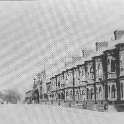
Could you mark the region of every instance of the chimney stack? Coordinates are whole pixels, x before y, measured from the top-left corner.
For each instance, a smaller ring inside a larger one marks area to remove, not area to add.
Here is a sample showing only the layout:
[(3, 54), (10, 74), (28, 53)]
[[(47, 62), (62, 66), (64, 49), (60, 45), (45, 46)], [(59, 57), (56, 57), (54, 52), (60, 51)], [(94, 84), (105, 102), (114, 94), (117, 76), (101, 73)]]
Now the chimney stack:
[(124, 35), (124, 30), (115, 30), (114, 33), (115, 40), (117, 40), (121, 39)]

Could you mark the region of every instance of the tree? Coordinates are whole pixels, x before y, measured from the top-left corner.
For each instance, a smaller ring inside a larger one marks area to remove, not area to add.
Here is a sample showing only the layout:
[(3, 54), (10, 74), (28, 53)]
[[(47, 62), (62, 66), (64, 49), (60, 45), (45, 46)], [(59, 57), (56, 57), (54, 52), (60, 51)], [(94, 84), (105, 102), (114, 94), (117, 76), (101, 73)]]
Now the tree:
[(21, 101), (21, 96), (19, 92), (15, 90), (11, 89), (7, 89), (9, 90), (5, 90), (4, 97), (4, 101), (6, 101), (8, 103), (16, 104)]

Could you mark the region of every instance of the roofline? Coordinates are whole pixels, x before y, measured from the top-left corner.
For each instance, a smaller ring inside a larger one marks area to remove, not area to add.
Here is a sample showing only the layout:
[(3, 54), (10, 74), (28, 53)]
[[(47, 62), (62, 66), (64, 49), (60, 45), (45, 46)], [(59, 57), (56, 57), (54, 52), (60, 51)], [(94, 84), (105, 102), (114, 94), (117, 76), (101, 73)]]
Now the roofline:
[(112, 52), (116, 50), (116, 48), (112, 48), (114, 49), (109, 49), (102, 52), (105, 54), (109, 52)]

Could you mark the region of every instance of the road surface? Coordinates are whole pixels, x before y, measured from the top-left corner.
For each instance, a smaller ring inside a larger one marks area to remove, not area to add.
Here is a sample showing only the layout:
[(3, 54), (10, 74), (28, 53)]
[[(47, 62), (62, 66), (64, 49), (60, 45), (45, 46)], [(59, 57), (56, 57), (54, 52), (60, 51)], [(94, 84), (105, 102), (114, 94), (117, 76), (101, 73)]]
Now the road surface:
[(119, 124), (124, 123), (124, 113), (115, 113), (117, 112), (112, 113), (108, 112), (98, 112), (94, 111), (77, 109), (73, 108), (66, 108), (58, 107), (47, 105), (11, 105), (7, 104), (9, 105), (0, 105), (0, 124)]

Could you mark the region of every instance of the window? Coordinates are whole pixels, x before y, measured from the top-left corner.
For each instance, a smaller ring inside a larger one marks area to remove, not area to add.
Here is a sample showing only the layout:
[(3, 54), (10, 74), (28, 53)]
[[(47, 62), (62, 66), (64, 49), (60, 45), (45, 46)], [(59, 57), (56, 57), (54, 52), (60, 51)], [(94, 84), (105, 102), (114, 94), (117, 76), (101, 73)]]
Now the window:
[(82, 70), (82, 77), (84, 74), (84, 70)]
[(63, 91), (61, 94), (61, 98), (64, 99), (65, 97)]
[(72, 89), (70, 92), (70, 96), (72, 96)]
[(79, 68), (79, 77), (81, 74), (81, 68)]
[(110, 63), (110, 60), (108, 58), (107, 62), (109, 66)]
[(116, 90), (115, 85), (112, 85), (112, 98), (116, 98), (115, 97)]
[(99, 94), (100, 94), (102, 90), (100, 86), (99, 90)]
[(78, 94), (78, 90), (77, 89), (76, 94)]
[(85, 95), (85, 91), (83, 89), (82, 91), (82, 95)]
[(124, 55), (122, 53), (120, 56), (120, 70), (122, 75), (123, 75), (124, 67)]
[(98, 75), (101, 75), (102, 73), (102, 63), (99, 63), (98, 66)]
[(94, 92), (92, 88), (91, 91), (91, 99), (93, 99)]
[(99, 95), (98, 90), (98, 88), (96, 87), (95, 91), (96, 89), (96, 98), (98, 98), (98, 93)]
[(108, 93), (110, 97), (110, 85), (108, 88)]
[(89, 77), (89, 72), (87, 73), (88, 75)]
[(115, 72), (116, 70), (116, 61), (115, 60), (111, 60), (111, 72)]
[(80, 90), (80, 95), (83, 95), (83, 90)]
[(60, 81), (58, 81), (58, 87), (60, 87)]
[(90, 73), (94, 72), (93, 71), (93, 66), (91, 66), (90, 69)]
[(67, 80), (68, 79), (67, 74), (65, 74), (65, 78), (63, 79)]
[(96, 73), (99, 74), (100, 65), (99, 63), (96, 67)]
[(68, 96), (68, 91), (66, 91), (66, 96)]
[(121, 88), (120, 86), (121, 90), (121, 97), (123, 100), (123, 83), (121, 83)]

